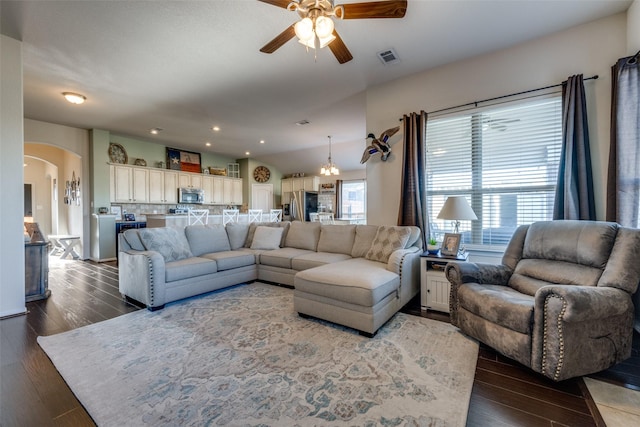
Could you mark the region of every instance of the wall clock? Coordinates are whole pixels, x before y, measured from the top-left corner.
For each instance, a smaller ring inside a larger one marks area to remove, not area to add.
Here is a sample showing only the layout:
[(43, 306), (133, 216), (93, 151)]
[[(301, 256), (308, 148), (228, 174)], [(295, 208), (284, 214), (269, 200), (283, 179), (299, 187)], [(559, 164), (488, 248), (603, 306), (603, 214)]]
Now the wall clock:
[(269, 180), (270, 176), (270, 171), (267, 167), (263, 166), (259, 166), (254, 169), (253, 175), (254, 179), (258, 182), (263, 183)]
[(115, 143), (110, 143), (108, 150), (109, 157), (111, 162), (113, 163), (128, 164), (128, 157), (126, 152), (123, 146), (119, 144)]

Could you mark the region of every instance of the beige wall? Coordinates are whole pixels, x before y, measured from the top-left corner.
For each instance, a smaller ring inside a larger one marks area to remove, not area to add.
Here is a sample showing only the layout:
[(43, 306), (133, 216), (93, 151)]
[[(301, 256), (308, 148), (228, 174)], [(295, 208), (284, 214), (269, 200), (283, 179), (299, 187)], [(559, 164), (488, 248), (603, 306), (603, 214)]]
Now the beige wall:
[(627, 55), (633, 55), (640, 51), (640, 0), (635, 0), (627, 11)]
[[(610, 119), (610, 68), (618, 58), (625, 56), (627, 48), (627, 15), (622, 13), (510, 48), (433, 69), (370, 89), (367, 93), (367, 128), (376, 134), (395, 125), (403, 114), (423, 110), (427, 112), (475, 101), (559, 83), (571, 75), (582, 73), (586, 77), (598, 74), (599, 80), (585, 82), (587, 97), (596, 204), (598, 219), (604, 219), (606, 171), (608, 155)], [(393, 224), (397, 223), (402, 155), (402, 135), (398, 134), (391, 139), (393, 154), (386, 163), (375, 157), (367, 162), (368, 199), (368, 224)]]

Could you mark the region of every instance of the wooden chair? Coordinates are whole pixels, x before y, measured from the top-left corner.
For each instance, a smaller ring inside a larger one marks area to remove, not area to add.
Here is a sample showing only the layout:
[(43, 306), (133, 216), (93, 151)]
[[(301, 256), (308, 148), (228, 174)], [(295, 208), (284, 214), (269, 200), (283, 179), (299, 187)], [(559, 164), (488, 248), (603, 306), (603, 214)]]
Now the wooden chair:
[(271, 209), (270, 212), (270, 222), (281, 222), (282, 220), (282, 209)]
[(224, 209), (223, 212), (223, 225), (225, 225), (229, 223), (236, 223), (238, 222), (239, 214), (239, 210), (237, 209)]
[(249, 209), (248, 211), (248, 215), (249, 223), (258, 222), (262, 222), (262, 213), (263, 213), (262, 209)]
[(209, 210), (207, 209), (188, 209), (188, 224), (191, 225), (198, 225), (196, 224), (207, 225), (208, 221)]

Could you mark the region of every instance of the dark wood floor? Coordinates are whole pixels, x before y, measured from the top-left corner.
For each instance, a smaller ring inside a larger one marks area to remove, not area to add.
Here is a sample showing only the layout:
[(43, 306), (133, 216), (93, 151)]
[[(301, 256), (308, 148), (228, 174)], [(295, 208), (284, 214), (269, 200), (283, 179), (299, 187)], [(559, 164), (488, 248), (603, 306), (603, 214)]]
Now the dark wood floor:
[[(113, 263), (97, 263), (77, 261), (66, 263), (63, 269), (52, 263), (49, 278), (52, 295), (48, 300), (27, 303), (28, 315), (0, 320), (0, 427), (24, 426), (90, 426), (95, 425), (36, 341), (36, 336), (55, 334), (131, 312), (138, 308), (122, 300), (118, 292), (117, 266)], [(604, 424), (590, 398), (582, 379), (554, 383), (483, 346), (480, 351), (470, 405), (467, 426), (600, 426)], [(632, 375), (626, 375), (625, 371), (639, 372), (640, 360), (636, 346), (634, 359), (629, 361), (629, 366), (620, 367), (621, 371), (598, 379), (640, 385)], [(404, 309), (407, 313), (420, 315), (419, 302), (415, 300)], [(429, 313), (424, 316), (447, 322), (449, 316), (439, 313)]]

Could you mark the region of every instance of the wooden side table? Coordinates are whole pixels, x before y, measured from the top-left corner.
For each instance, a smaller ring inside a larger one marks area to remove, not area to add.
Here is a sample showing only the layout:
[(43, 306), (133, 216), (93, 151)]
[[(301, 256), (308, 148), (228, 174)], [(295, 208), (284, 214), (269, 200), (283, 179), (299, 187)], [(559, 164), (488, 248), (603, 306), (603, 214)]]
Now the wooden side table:
[(424, 252), (421, 256), (420, 264), (421, 276), (421, 311), (433, 310), (449, 313), (450, 284), (445, 276), (444, 270), (447, 263), (451, 261), (467, 261), (468, 257), (468, 253), (460, 254), (456, 257), (444, 256), (439, 253), (435, 254)]

